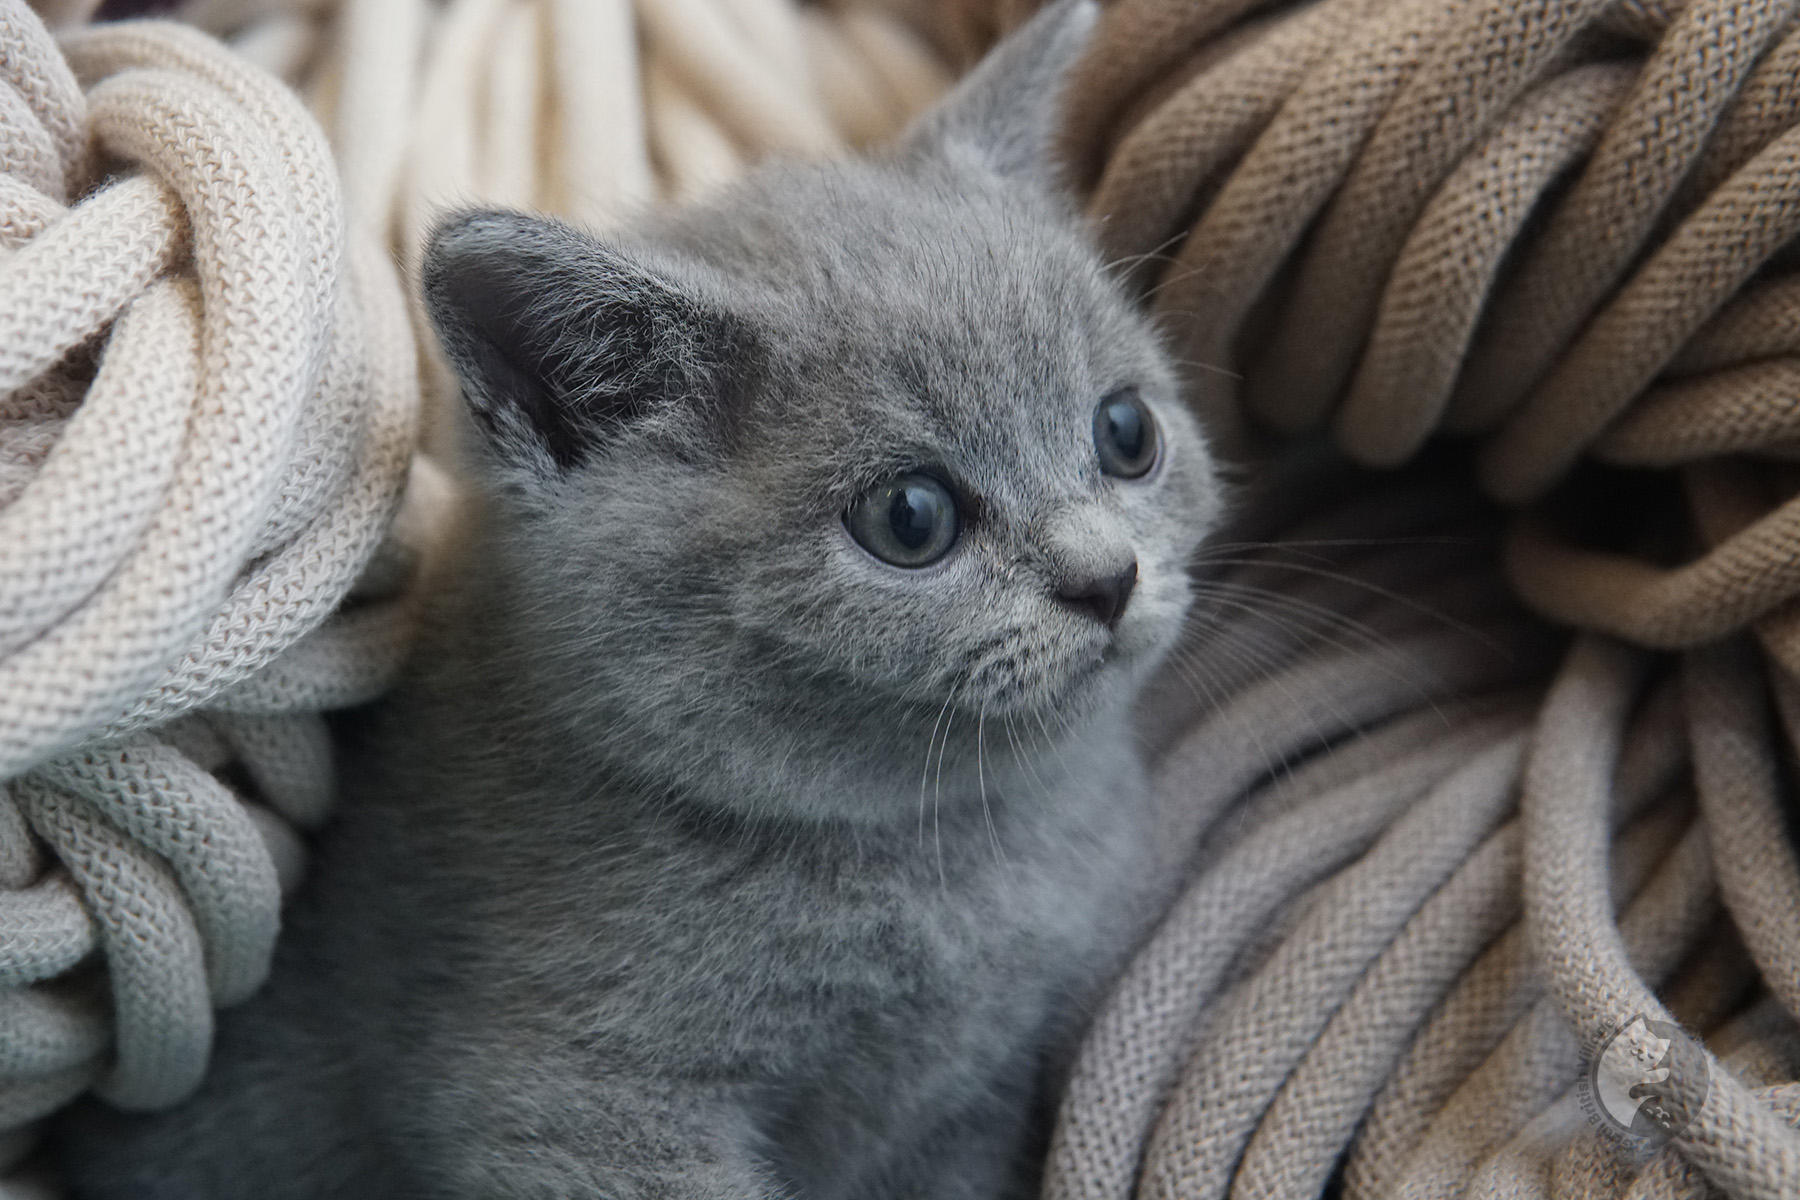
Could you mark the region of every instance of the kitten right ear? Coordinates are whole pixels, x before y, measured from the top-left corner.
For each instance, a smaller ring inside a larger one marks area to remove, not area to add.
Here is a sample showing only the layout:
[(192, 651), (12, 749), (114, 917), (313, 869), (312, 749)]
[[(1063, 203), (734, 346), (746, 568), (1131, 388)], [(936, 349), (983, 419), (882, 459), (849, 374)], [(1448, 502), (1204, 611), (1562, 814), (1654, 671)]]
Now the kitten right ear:
[(976, 155), (985, 166), (1003, 175), (1031, 180), (1052, 191), (1061, 190), (1054, 144), (1061, 99), (1068, 72), (1087, 45), (1100, 11), (1096, 0), (1054, 0), (1002, 41), (902, 138), (902, 150)]
[(582, 463), (622, 425), (674, 402), (700, 399), (710, 391), (738, 331), (724, 313), (675, 282), (566, 225), (517, 213), (469, 212), (452, 218), (436, 228), (424, 256), (422, 287), (426, 308), (463, 383), (466, 400), (493, 447), (506, 461), (547, 471), (565, 471)]

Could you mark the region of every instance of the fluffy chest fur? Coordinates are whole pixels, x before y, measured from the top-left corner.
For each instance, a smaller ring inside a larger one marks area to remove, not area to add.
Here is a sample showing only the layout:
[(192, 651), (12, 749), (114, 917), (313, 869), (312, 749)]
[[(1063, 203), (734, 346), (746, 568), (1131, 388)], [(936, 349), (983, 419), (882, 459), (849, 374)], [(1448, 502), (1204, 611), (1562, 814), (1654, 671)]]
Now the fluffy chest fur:
[(451, 737), (426, 754), (381, 754), (333, 872), (313, 894), (321, 926), (339, 929), (372, 905), (380, 912), (341, 965), (355, 1000), (304, 1004), (314, 1015), (347, 1008), (361, 1027), (346, 1035), (341, 1017), (307, 1021), (360, 1063), (354, 1087), (370, 1116), (366, 1157), (377, 1161), (404, 1145), (426, 1169), (427, 1191), (460, 1194), (482, 1177), (496, 1114), (517, 1114), (521, 1141), (545, 1137), (544, 1096), (558, 1096), (556, 1126), (584, 1109), (595, 1116), (569, 1133), (597, 1163), (610, 1151), (593, 1140), (622, 1085), (638, 1113), (675, 1080), (692, 1112), (725, 1112), (773, 1179), (807, 1197), (880, 1195), (922, 1170), (921, 1150), (947, 1151), (972, 1131), (986, 1152), (965, 1168), (975, 1194), (997, 1195), (1027, 1176), (1032, 1118), (1095, 994), (1143, 918), (1134, 904), (1147, 833), (1143, 782), (1123, 729), (1094, 729), (1092, 746), (1037, 774), (986, 779), (987, 795), (944, 794), (927, 778), (915, 821), (893, 826), (811, 826), (723, 815), (614, 780), (582, 798), (583, 817), (560, 821), (555, 841), (509, 817), (570, 803), (567, 791), (534, 797), (529, 754), (507, 767), (486, 756), (474, 773)]

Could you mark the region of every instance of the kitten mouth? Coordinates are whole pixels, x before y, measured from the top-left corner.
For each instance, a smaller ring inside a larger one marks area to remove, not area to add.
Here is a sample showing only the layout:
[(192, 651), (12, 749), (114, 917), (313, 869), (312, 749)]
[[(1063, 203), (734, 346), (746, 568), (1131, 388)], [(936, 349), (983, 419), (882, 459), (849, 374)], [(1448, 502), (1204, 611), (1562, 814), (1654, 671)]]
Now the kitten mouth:
[(969, 673), (957, 692), (960, 696), (959, 706), (985, 708), (988, 712), (1031, 713), (1062, 712), (1077, 704), (1082, 693), (1107, 664), (1105, 656), (1098, 652), (1075, 659), (1062, 659), (1025, 649), (985, 662)]
[(1075, 716), (1107, 700), (1116, 689), (1111, 684), (1140, 677), (1146, 658), (1154, 658), (1160, 649), (1150, 628), (1139, 622), (1104, 631), (1084, 621), (1085, 629), (1045, 631), (1037, 637), (1025, 630), (1010, 630), (994, 637), (968, 655), (966, 668), (952, 688), (953, 703), (973, 713), (984, 707), (989, 714), (1002, 713)]

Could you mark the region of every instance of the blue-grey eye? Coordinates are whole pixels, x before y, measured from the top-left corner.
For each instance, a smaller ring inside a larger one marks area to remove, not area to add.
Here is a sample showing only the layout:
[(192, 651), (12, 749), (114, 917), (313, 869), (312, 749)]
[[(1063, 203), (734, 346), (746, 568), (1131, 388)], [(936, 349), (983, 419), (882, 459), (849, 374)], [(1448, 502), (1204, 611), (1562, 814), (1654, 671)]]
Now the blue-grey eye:
[(1106, 474), (1124, 478), (1137, 478), (1147, 473), (1155, 463), (1158, 455), (1158, 433), (1152, 415), (1135, 388), (1127, 386), (1110, 393), (1099, 402), (1094, 415), (1094, 439), (1101, 467)]
[(873, 555), (893, 565), (910, 568), (923, 567), (944, 557), (956, 540), (959, 524), (955, 500), (948, 488), (933, 477), (920, 473), (905, 473), (877, 485), (854, 504), (846, 514), (846, 523), (854, 539)]

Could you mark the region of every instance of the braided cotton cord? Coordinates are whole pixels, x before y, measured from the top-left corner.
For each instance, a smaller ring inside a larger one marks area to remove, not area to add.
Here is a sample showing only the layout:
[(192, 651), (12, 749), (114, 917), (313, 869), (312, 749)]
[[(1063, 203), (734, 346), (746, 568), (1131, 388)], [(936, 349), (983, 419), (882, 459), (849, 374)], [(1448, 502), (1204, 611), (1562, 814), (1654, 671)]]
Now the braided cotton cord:
[[(375, 556), (408, 476), (418, 399), (406, 305), (386, 256), (345, 233), (330, 150), (292, 92), (193, 31), (166, 25), (125, 25), (74, 31), (58, 47), (18, 0), (0, 2), (0, 103), (8, 115), (0, 229), (10, 248), (0, 276), (0, 451), (16, 467), (0, 493), (0, 980), (0, 1123), (8, 1129), (48, 1113), (91, 1085), (123, 1107), (165, 1106), (192, 1091), (205, 1067), (215, 1005), (243, 1000), (265, 976), (298, 844), (269, 810), (244, 802), (207, 770), (235, 759), (288, 819), (315, 824), (329, 801), (329, 755), (316, 709), (371, 697), (397, 664), (415, 605), (404, 569), (343, 618), (330, 616)], [(87, 980), (58, 979), (98, 950), (110, 1006)], [(397, 543), (377, 563), (418, 557)]]
[[(1410, 1040), (1368, 1103), (1344, 1167), (1345, 1196), (1372, 1197), (1392, 1194), (1403, 1169), (1434, 1119), (1469, 1076), (1500, 1046), (1512, 1029), (1533, 1012), (1542, 988), (1531, 967), (1522, 929), (1516, 926), (1491, 944), (1457, 980), (1424, 1023), (1400, 1034)], [(1631, 826), (1618, 842), (1611, 867), (1615, 893), (1632, 897), (1683, 831), (1677, 815), (1664, 810)], [(1309, 1160), (1316, 1172), (1320, 1158)]]
[(1318, 896), (1309, 913), (1257, 974), (1228, 998), (1209, 1029), (1210, 1042), (1190, 1062), (1146, 1148), (1145, 1190), (1154, 1197), (1224, 1195), (1230, 1177), (1217, 1164), (1237, 1159), (1271, 1095), (1380, 947), (1387, 945), (1420, 904), (1484, 838), (1509, 805), (1521, 751), (1520, 738), (1513, 736), (1481, 749), (1396, 822), (1381, 841), (1349, 869), (1338, 874)]
[[(1242, 398), (1259, 417), (1283, 429), (1332, 422), (1340, 444), (1367, 463), (1398, 463), (1438, 427), (1493, 432), (1482, 475), (1492, 493), (1518, 501), (1540, 495), (1585, 452), (1620, 463), (1667, 466), (1784, 445), (1795, 436), (1790, 357), (1798, 353), (1793, 286), (1776, 255), (1800, 227), (1793, 134), (1800, 117), (1800, 34), (1791, 5), (1699, 0), (1674, 12), (1615, 4), (1334, 0), (1282, 10), (1239, 32), (1240, 3), (1122, 0), (1107, 11), (1089, 59), (1077, 69), (1065, 135), (1073, 159), (1096, 185), (1091, 203), (1109, 247), (1122, 258), (1156, 257), (1153, 298), (1190, 362), (1243, 370)], [(1695, 645), (1759, 618), (1800, 589), (1791, 569), (1798, 512), (1763, 500), (1758, 525), (1678, 573), (1558, 544), (1539, 526), (1527, 526), (1508, 564), (1534, 606), (1570, 622), (1669, 647)], [(1600, 55), (1599, 27), (1645, 42), (1639, 58)], [(1246, 322), (1268, 311), (1266, 336)]]
[[(1579, 1042), (1555, 1004), (1547, 998), (1532, 1006), (1480, 1066), (1459, 1082), (1440, 1110), (1429, 1119), (1387, 1194), (1421, 1198), (1463, 1195), (1484, 1158), (1502, 1147), (1572, 1084), (1581, 1066)], [(1703, 931), (1714, 910), (1705, 841), (1691, 828), (1628, 908), (1624, 928), (1636, 953), (1633, 960), (1648, 979), (1663, 980), (1695, 937)]]
[[(1740, 0), (1339, 0), (1255, 6), (1236, 0), (1113, 0), (1071, 82), (1062, 142), (1106, 247), (1164, 322), (1201, 406), (1230, 437), (1244, 416), (1278, 432), (1323, 428), (1357, 461), (1401, 466), (1440, 430), (1481, 437), (1474, 484), (1510, 504), (1539, 501), (1587, 459), (1668, 473), (1691, 520), (1649, 540), (1694, 551), (1685, 562), (1588, 549), (1565, 531), (1571, 499), (1515, 516), (1495, 557), (1529, 606), (1558, 621), (1661, 650), (1689, 650), (1747, 631), (1765, 651), (1783, 721), (1800, 723), (1791, 674), (1800, 670), (1800, 516), (1793, 472), (1800, 303), (1789, 246), (1800, 232), (1800, 9)], [(1727, 1019), (1753, 976), (1791, 1010), (1754, 1036), (1764, 1063), (1791, 1058), (1800, 873), (1778, 805), (1784, 756), (1748, 649), (1703, 653), (1629, 721), (1630, 686), (1580, 690), (1603, 650), (1579, 649), (1539, 713), (1522, 812), (1468, 855), (1342, 978), (1302, 990), (1289, 1026), (1269, 997), (1324, 962), (1335, 952), (1311, 917), (1280, 918), (1249, 974), (1228, 991), (1179, 973), (1207, 953), (1205, 921), (1170, 922), (1141, 952), (1079, 1057), (1052, 1147), (1047, 1196), (1314, 1196), (1338, 1170), (1348, 1197), (1792, 1194), (1793, 1133), (1784, 1099), (1721, 1076), (1699, 1119), (1649, 1163), (1629, 1160), (1591, 1131), (1569, 1091), (1582, 1065), (1581, 1044), (1639, 1012), (1688, 1020), (1703, 1035)], [(1257, 765), (1307, 753), (1251, 665), (1213, 657), (1214, 717), (1164, 684), (1147, 701), (1148, 741), (1169, 751), (1157, 779), (1181, 842), (1261, 810)], [(1355, 721), (1382, 724), (1405, 707), (1370, 659), (1313, 675), (1339, 652), (1243, 619), (1204, 628), (1272, 655), (1266, 668)], [(1190, 853), (1190, 899), (1240, 887), (1273, 912), (1318, 899), (1363, 859), (1314, 875), (1272, 858), (1254, 880), (1231, 878), (1231, 850)], [(933, 9), (949, 45), (1017, 21), (1023, 4), (944, 0)], [(1421, 564), (1396, 589), (1461, 613), (1469, 597)], [(1667, 747), (1648, 791), (1614, 755), (1626, 725), (1631, 744)], [(1309, 594), (1366, 627), (1372, 608), (1286, 579), (1266, 609)], [(1348, 748), (1318, 760), (1317, 796), (1367, 773)], [(1700, 802), (1666, 783), (1691, 750)], [(1139, 991), (1151, 978), (1181, 982), (1148, 1006)], [(1374, 565), (1326, 554), (1322, 570)], [(1349, 496), (1398, 493), (1371, 481)]]
[[(1248, 941), (1296, 891), (1312, 885), (1357, 857), (1397, 812), (1446, 775), (1488, 731), (1479, 729), (1446, 738), (1438, 720), (1408, 720), (1372, 738), (1381, 754), (1398, 759), (1298, 804), (1244, 839), (1177, 903), (1163, 922), (1151, 947), (1117, 986), (1091, 1028), (1065, 1102), (1080, 1120), (1064, 1125), (1060, 1137), (1083, 1147), (1050, 1158), (1048, 1188), (1059, 1189), (1065, 1158), (1082, 1158), (1095, 1167), (1104, 1162), (1112, 1194), (1125, 1195), (1156, 1114), (1156, 1102), (1174, 1085), (1179, 1059), (1154, 1053), (1165, 1041), (1182, 1040), (1191, 1050), (1201, 1014), (1216, 993), (1230, 964)], [(1194, 946), (1196, 953), (1178, 955), (1159, 951), (1163, 946)], [(1146, 1082), (1140, 1089), (1117, 1088), (1120, 1078)]]
[[(1495, 301), (1494, 332), (1470, 362), (1468, 403), (1485, 412), (1503, 412), (1514, 407), (1626, 271), (1739, 86), (1763, 52), (1789, 25), (1796, 6), (1786, 0), (1751, 3), (1716, 0), (1684, 6), (1663, 34), (1620, 111), (1518, 274)], [(1607, 214), (1604, 223), (1593, 221), (1594, 213)], [(1713, 261), (1730, 263), (1724, 254)]]
[(345, 0), (342, 6), (282, 5), (192, 0), (183, 15), (286, 73), (308, 92), (332, 135), (350, 209), (413, 255), (445, 206), (488, 203), (534, 208), (602, 227), (661, 198), (691, 196), (734, 176), (760, 154), (821, 154), (889, 136), (947, 87), (951, 76), (936, 54), (913, 29), (880, 8), (800, 8), (788, 0), (385, 0)]
[[(1666, 1019), (1662, 1006), (1627, 963), (1625, 946), (1583, 862), (1604, 849), (1600, 834), (1610, 754), (1617, 745), (1612, 728), (1622, 723), (1632, 665), (1622, 652), (1594, 641), (1584, 641), (1571, 656), (1549, 698), (1526, 789), (1525, 809), (1530, 853), (1526, 876), (1526, 908), (1542, 944), (1568, 948), (1545, 957), (1549, 987), (1584, 1036), (1642, 1012)], [(1713, 1179), (1743, 1196), (1790, 1196), (1800, 1189), (1800, 1134), (1731, 1076), (1715, 1068), (1704, 1103), (1680, 1139), (1684, 1153)], [(1720, 786), (1720, 772), (1711, 736), (1695, 738), (1701, 789)]]
[[(845, 123), (812, 82), (822, 60), (866, 83), (858, 139), (889, 134), (946, 86), (949, 77), (920, 39), (883, 12), (805, 18), (782, 0), (646, 0), (637, 6), (557, 0), (348, 0), (338, 9), (197, 0), (186, 15), (234, 42), (237, 57), (194, 30), (156, 22), (69, 29), (57, 46), (19, 0), (0, 3), (0, 397), (0, 997), (0, 1129), (38, 1119), (91, 1085), (122, 1107), (159, 1108), (191, 1092), (205, 1066), (214, 1006), (242, 999), (261, 982), (302, 848), (286, 825), (317, 826), (331, 806), (331, 751), (318, 711), (368, 701), (393, 677), (417, 613), (420, 579), (450, 490), (413, 446), (420, 395), (413, 325), (388, 249), (413, 255), (443, 205), (482, 201), (537, 206), (603, 224), (665, 192), (691, 193), (734, 174), (756, 152), (833, 150)], [(637, 32), (673, 123), (643, 112)], [(99, 951), (111, 1000), (58, 978)], [(294, 92), (249, 61), (300, 84), (333, 133), (329, 145)], [(210, 774), (235, 763), (258, 793), (252, 804)], [(66, 5), (54, 19), (80, 27), (91, 8)]]

